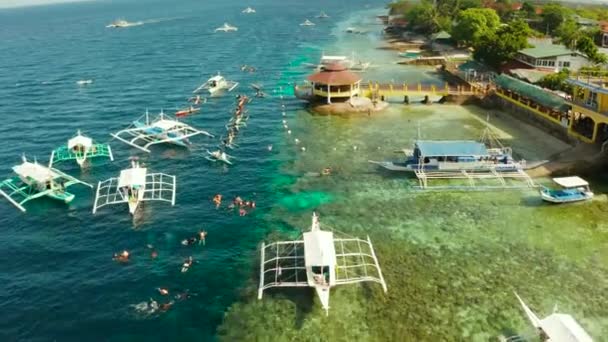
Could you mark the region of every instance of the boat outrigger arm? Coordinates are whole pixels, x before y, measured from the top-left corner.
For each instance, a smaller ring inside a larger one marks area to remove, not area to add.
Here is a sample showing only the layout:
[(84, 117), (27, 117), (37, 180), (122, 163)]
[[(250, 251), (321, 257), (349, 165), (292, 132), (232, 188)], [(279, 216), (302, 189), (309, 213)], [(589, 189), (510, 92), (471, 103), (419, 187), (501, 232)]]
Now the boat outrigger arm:
[(304, 233), (302, 240), (280, 241), (267, 244), (261, 243), (260, 281), (258, 291), (258, 299), (262, 299), (264, 290), (276, 287), (314, 287), (324, 309), (328, 315), (329, 305), (329, 293), (332, 286), (368, 282), (373, 282), (381, 284), (383, 291), (387, 293), (387, 287), (385, 282), (369, 236), (365, 240), (353, 237), (333, 238), (333, 232), (320, 230), (316, 214), (313, 218), (313, 227), (311, 231)]
[[(162, 201), (171, 203), (171, 205), (175, 205), (176, 193), (176, 176), (159, 173), (149, 173), (145, 175), (145, 183), (142, 188), (143, 194), (139, 201)], [(119, 178), (115, 177), (103, 181), (99, 181), (93, 208), (93, 215), (100, 208), (109, 205), (125, 203), (129, 203), (130, 197), (122, 191), (119, 185)]]
[[(43, 191), (38, 191), (34, 185), (29, 185), (25, 183), (17, 176), (1, 181), (0, 184), (0, 194), (8, 200), (12, 204), (23, 212), (27, 212), (23, 205), (27, 202), (34, 199), (46, 196), (52, 193), (55, 189), (50, 189)], [(67, 180), (63, 184), (64, 189), (73, 185), (80, 184), (93, 188), (93, 185), (79, 180), (56, 169), (48, 167), (48, 169), (57, 175), (60, 179)]]
[(143, 151), (150, 153), (149, 147), (153, 145), (167, 143), (174, 144), (187, 147), (189, 144), (188, 138), (202, 134), (211, 137), (215, 137), (207, 131), (197, 129), (193, 127), (168, 116), (161, 112), (158, 118), (153, 121), (149, 120), (148, 112), (142, 118), (145, 118), (145, 122), (141, 122), (140, 119), (136, 120), (129, 128), (111, 134), (114, 138)]

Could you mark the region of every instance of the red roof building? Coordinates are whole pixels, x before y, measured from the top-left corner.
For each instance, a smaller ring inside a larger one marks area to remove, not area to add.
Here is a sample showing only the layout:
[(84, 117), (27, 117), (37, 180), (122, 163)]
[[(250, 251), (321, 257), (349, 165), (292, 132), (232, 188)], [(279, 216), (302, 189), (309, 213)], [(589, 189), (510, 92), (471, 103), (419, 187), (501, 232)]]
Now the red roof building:
[(358, 75), (347, 70), (347, 68), (341, 64), (337, 63), (333, 63), (324, 67), (321, 71), (307, 77), (308, 81), (312, 82), (312, 92), (314, 97), (325, 100), (330, 104), (333, 100), (342, 102), (360, 94), (360, 89), (361, 77)]

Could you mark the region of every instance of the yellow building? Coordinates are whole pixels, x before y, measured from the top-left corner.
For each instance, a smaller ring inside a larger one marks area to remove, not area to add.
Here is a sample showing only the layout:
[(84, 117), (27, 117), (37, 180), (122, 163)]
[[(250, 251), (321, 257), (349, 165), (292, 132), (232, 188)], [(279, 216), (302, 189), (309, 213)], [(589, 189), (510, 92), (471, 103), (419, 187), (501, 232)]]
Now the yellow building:
[(571, 107), (571, 112), (569, 113), (571, 117), (569, 130), (574, 133), (582, 140), (589, 143), (599, 143), (603, 144), (608, 138), (608, 88), (602, 79), (594, 78), (579, 79), (571, 79), (567, 81), (573, 86), (573, 95), (568, 101)]

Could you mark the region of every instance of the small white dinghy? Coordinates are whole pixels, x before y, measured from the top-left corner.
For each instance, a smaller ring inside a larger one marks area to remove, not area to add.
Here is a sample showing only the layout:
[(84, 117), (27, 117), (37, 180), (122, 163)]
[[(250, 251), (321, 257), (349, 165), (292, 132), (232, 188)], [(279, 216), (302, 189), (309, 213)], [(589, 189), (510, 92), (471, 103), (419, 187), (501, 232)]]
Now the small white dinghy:
[(225, 23), (220, 27), (216, 28), (215, 31), (216, 32), (220, 31), (221, 32), (229, 32), (238, 31), (238, 28), (227, 23)]
[(309, 20), (307, 19), (302, 23), (301, 22), (300, 26), (315, 26), (315, 24)]
[(556, 189), (543, 188), (540, 192), (541, 198), (545, 201), (553, 203), (566, 203), (590, 200), (594, 197), (594, 193), (590, 190), (588, 182), (577, 176), (573, 176), (569, 177), (552, 178), (554, 182), (562, 188)]
[(242, 11), (242, 13), (247, 14), (251, 14), (256, 13), (256, 10), (250, 7), (248, 7)]
[(235, 158), (231, 156), (222, 151), (218, 150), (212, 152), (208, 150), (207, 149), (207, 154), (209, 155), (205, 157), (205, 158), (210, 161), (215, 162), (219, 161), (225, 163), (229, 165), (233, 165), (230, 159)]

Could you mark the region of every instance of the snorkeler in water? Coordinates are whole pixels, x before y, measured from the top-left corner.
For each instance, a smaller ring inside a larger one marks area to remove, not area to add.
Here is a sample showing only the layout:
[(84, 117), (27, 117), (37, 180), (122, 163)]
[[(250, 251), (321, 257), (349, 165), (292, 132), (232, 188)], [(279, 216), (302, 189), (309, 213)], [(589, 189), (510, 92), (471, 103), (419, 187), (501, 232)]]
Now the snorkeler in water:
[(129, 253), (127, 250), (123, 250), (123, 252), (119, 254), (115, 253), (113, 256), (113, 260), (124, 263), (129, 261), (130, 254)]
[(183, 273), (187, 272), (192, 265), (193, 263), (193, 259), (191, 255), (183, 264), (182, 267), (181, 272)]
[(207, 232), (203, 230), (202, 230), (198, 232), (199, 240), (199, 246), (202, 243), (204, 246), (206, 241)]

